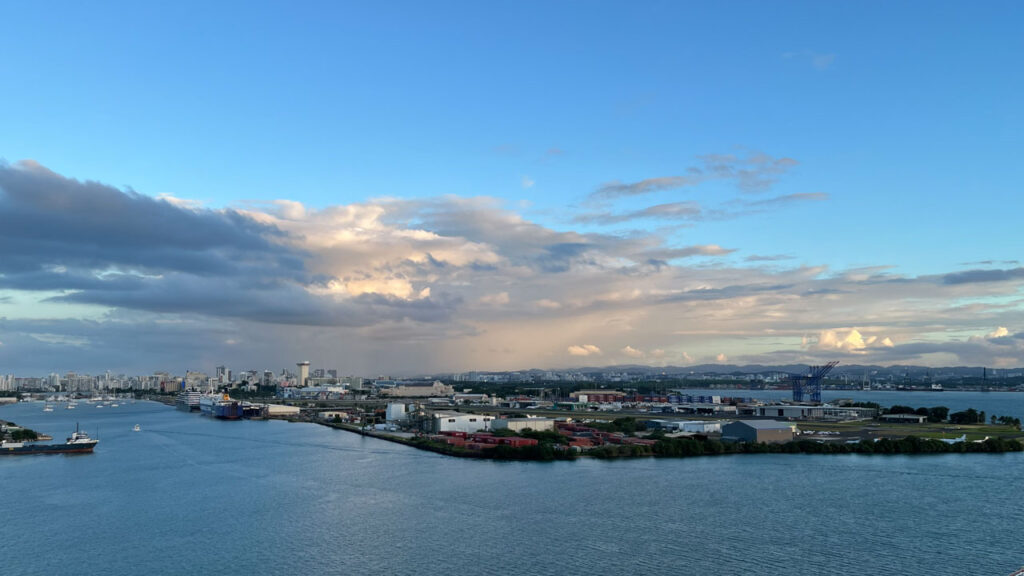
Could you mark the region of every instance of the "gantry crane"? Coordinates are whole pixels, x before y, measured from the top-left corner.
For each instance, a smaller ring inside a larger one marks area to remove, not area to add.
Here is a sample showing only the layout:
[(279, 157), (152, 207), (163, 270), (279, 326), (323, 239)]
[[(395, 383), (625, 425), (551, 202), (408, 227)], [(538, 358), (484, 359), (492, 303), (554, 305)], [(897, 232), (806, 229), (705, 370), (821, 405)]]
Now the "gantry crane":
[(792, 383), (793, 399), (794, 402), (803, 402), (805, 393), (809, 392), (811, 403), (817, 404), (821, 404), (821, 380), (840, 362), (836, 361), (832, 361), (822, 366), (811, 366), (808, 375), (790, 375), (789, 379)]

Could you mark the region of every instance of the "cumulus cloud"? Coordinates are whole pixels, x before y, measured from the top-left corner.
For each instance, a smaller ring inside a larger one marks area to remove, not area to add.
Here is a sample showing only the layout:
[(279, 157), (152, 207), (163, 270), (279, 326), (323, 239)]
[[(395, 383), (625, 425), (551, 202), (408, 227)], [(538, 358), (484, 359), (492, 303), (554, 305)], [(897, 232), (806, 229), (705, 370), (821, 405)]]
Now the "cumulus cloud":
[(584, 357), (601, 355), (602, 351), (598, 346), (590, 344), (585, 344), (583, 345), (572, 345), (567, 348), (568, 354), (575, 356), (580, 356)]
[[(315, 209), (292, 200), (218, 210), (185, 201), (154, 198), (102, 184), (69, 179), (33, 163), (0, 166), (0, 288), (21, 317), (34, 308), (54, 311), (146, 314), (144, 322), (119, 318), (96, 323), (11, 320), (2, 326), (0, 363), (15, 366), (38, 345), (49, 352), (31, 361), (42, 364), (99, 353), (99, 347), (132, 341), (141, 325), (165, 335), (167, 347), (189, 335), (169, 328), (180, 322), (211, 331), (200, 347), (182, 346), (182, 355), (250, 354), (253, 361), (285, 354), (283, 339), (379, 370), (398, 362), (422, 371), (466, 369), (466, 357), (488, 369), (517, 369), (567, 357), (605, 358), (596, 344), (564, 346), (594, 333), (614, 343), (612, 356), (645, 353), (647, 359), (681, 358), (688, 363), (727, 352), (733, 361), (763, 360), (746, 349), (772, 350), (768, 363), (818, 361), (841, 353), (880, 363), (945, 361), (1024, 364), (1024, 340), (1011, 329), (1024, 323), (1018, 300), (1024, 277), (1016, 268), (906, 276), (884, 266), (834, 271), (822, 266), (782, 266), (776, 257), (751, 257), (740, 267), (723, 258), (743, 248), (710, 243), (677, 245), (658, 233), (603, 234), (554, 229), (523, 217), (492, 198), (439, 197), (413, 200), (392, 198)], [(780, 159), (743, 159), (771, 177), (788, 168)], [(646, 213), (685, 215), (687, 203), (669, 203)], [(978, 337), (955, 340), (949, 334), (978, 333)]]
[(986, 337), (988, 339), (1000, 338), (1008, 336), (1009, 332), (1007, 328), (1002, 326), (998, 326), (996, 330), (987, 334)]
[(621, 352), (625, 355), (631, 358), (639, 359), (645, 357), (645, 353), (643, 351), (636, 349), (628, 345), (621, 349)]
[(723, 364), (728, 362), (728, 357), (727, 355), (723, 353), (719, 353), (716, 357), (715, 359), (717, 363)]
[(824, 330), (818, 333), (816, 337), (804, 337), (803, 345), (808, 348), (820, 351), (829, 351), (842, 352), (850, 354), (866, 354), (869, 348), (893, 348), (894, 344), (891, 338), (874, 335), (864, 336), (859, 329), (854, 328), (847, 330)]

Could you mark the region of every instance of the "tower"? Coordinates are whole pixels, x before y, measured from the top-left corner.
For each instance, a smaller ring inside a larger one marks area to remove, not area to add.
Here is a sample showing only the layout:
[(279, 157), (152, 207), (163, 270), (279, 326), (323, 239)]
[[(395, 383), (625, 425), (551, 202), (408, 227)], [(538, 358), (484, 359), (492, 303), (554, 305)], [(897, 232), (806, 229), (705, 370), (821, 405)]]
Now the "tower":
[(306, 361), (297, 363), (299, 371), (298, 386), (303, 387), (307, 385), (309, 374), (309, 370), (310, 362)]

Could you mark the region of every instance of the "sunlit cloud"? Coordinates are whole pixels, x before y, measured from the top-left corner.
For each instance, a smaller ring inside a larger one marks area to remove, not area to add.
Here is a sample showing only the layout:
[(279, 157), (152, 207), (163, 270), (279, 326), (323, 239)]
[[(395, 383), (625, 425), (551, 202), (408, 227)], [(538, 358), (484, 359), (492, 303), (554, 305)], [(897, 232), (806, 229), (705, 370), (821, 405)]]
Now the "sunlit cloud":
[[(655, 232), (622, 234), (556, 228), (538, 223), (491, 197), (386, 198), (315, 208), (288, 199), (217, 210), (181, 199), (153, 198), (100, 183), (63, 177), (36, 163), (0, 164), (0, 307), (15, 294), (28, 305), (3, 315), (1, 361), (13, 365), (28, 357), (50, 371), (57, 362), (113, 360), (145, 328), (162, 346), (214, 362), (219, 354), (250, 358), (257, 363), (306, 350), (374, 371), (397, 365), (408, 371), (503, 369), (561, 365), (572, 359), (591, 366), (626, 358), (669, 364), (711, 359), (718, 362), (801, 363), (843, 358), (879, 364), (952, 362), (998, 366), (1024, 364), (1024, 315), (1018, 300), (1024, 281), (1020, 268), (988, 268), (909, 277), (884, 264), (839, 271), (820, 265), (788, 265), (789, 256), (758, 255), (740, 243), (681, 243)], [(784, 158), (747, 156), (721, 168), (726, 174), (760, 165), (749, 183), (778, 175), (793, 165)], [(685, 201), (644, 209), (649, 216), (661, 212), (684, 218), (689, 208)], [(785, 195), (746, 203), (783, 204), (824, 198)], [(150, 350), (137, 361), (170, 361), (170, 357)], [(186, 341), (199, 331), (209, 335), (196, 346)], [(64, 305), (67, 317), (54, 317)]]
[(598, 346), (590, 344), (585, 344), (583, 345), (572, 345), (567, 348), (568, 354), (575, 356), (584, 356), (582, 357), (601, 355), (602, 351)]

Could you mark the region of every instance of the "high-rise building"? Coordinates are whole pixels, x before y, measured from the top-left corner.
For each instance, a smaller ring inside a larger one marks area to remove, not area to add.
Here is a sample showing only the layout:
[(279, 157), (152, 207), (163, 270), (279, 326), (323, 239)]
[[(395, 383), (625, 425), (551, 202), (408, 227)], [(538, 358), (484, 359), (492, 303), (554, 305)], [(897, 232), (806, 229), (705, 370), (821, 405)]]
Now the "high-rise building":
[(309, 372), (310, 362), (305, 361), (297, 363), (299, 371), (299, 375), (297, 385), (301, 387), (302, 386), (306, 386), (308, 381), (309, 376)]

